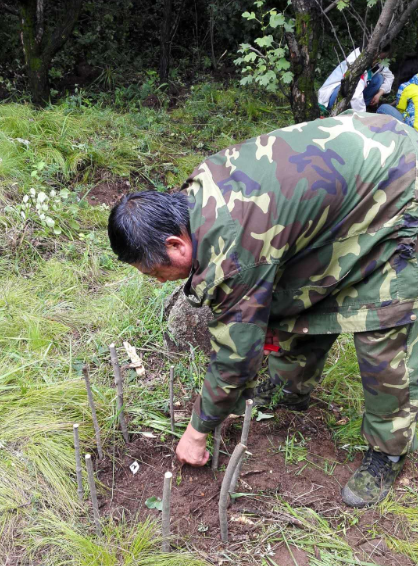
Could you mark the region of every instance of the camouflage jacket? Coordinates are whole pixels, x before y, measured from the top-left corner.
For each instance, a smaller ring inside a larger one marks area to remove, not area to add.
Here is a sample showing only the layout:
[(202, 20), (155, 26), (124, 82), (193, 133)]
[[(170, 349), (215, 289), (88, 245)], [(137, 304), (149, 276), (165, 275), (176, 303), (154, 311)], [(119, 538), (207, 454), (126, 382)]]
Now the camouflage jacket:
[(185, 186), (190, 205), (190, 226), (193, 244), (193, 268), (184, 290), (192, 305), (210, 305), (215, 317), (210, 326), (213, 351), (202, 391), (194, 407), (192, 426), (202, 432), (210, 431), (229, 414), (242, 408), (242, 393), (251, 385), (259, 367), (268, 330), (319, 334), (375, 330), (404, 324), (416, 317), (413, 310), (418, 307), (418, 272), (416, 245), (418, 228), (417, 169), (418, 133), (390, 116), (349, 111), (337, 117), (290, 126), (230, 147), (207, 159), (192, 174)]

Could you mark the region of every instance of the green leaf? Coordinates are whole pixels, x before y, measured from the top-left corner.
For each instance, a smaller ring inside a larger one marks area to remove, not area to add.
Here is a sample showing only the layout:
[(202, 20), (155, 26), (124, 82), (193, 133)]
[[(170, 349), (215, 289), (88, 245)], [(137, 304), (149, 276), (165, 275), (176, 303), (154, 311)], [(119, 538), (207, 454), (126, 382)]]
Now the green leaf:
[(279, 58), (280, 58), (284, 57), (285, 53), (285, 50), (282, 48), (278, 48), (269, 52), (269, 55), (272, 56)]
[(291, 82), (293, 78), (293, 73), (290, 71), (284, 72), (281, 76), (282, 81), (286, 84), (292, 83)]
[(149, 498), (145, 501), (145, 505), (150, 509), (156, 509), (160, 511), (162, 511), (162, 501), (161, 499), (156, 497), (157, 496), (153, 496)]
[(260, 411), (259, 410), (256, 419), (256, 421), (261, 421), (261, 420), (274, 418), (274, 414), (270, 414), (264, 413)]
[(247, 11), (242, 14), (242, 17), (248, 19), (246, 20), (251, 20), (256, 19), (256, 16), (254, 12), (249, 12)]
[[(337, 4), (337, 9), (341, 11), (348, 6), (349, 2), (349, 0), (340, 0)], [(371, 4), (370, 0), (369, 0), (368, 4), (371, 5)]]
[(255, 41), (256, 45), (257, 44), (261, 47), (269, 47), (272, 45), (273, 41), (273, 36), (271, 35), (269, 35), (264, 37), (258, 38)]
[(253, 76), (251, 75), (247, 75), (240, 80), (240, 84), (242, 85), (251, 84), (253, 81)]
[(258, 56), (257, 55), (255, 52), (250, 52), (244, 57), (244, 61), (247, 62), (252, 62), (256, 60)]
[(71, 220), (68, 222), (70, 227), (75, 230), (79, 229), (80, 227), (79, 223), (75, 220)]
[(269, 25), (273, 28), (277, 28), (279, 26), (283, 26), (285, 23), (285, 17), (282, 15), (284, 14), (272, 14), (270, 17)]
[(277, 69), (281, 70), (285, 70), (289, 68), (290, 66), (290, 62), (286, 59), (284, 58), (280, 58), (276, 63), (276, 65)]
[(284, 24), (284, 28), (286, 32), (292, 32), (294, 30), (294, 26), (293, 22), (287, 22)]

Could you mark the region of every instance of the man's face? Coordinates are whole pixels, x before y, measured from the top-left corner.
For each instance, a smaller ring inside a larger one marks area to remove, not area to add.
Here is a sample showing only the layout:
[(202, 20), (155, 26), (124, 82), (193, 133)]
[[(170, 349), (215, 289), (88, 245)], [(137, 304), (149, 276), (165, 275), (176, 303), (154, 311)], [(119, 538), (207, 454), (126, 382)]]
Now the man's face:
[(148, 269), (140, 264), (132, 264), (143, 274), (155, 278), (161, 283), (168, 281), (173, 281), (188, 278), (192, 267), (192, 243), (187, 233), (180, 236), (172, 236), (166, 239), (166, 250), (170, 261), (169, 265), (160, 264)]
[(158, 265), (148, 270), (144, 268), (137, 264), (133, 265), (143, 274), (151, 277), (157, 279), (160, 283), (164, 283), (167, 281), (173, 281), (187, 278), (190, 273), (190, 267), (185, 266), (185, 267), (173, 265)]

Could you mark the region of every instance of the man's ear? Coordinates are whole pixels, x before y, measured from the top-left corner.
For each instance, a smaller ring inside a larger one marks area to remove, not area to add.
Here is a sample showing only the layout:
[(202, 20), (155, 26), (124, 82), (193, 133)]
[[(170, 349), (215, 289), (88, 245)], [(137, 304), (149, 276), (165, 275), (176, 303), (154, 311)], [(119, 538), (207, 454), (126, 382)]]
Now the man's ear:
[(167, 249), (169, 249), (182, 255), (185, 255), (187, 250), (188, 244), (188, 238), (181, 236), (176, 236), (172, 235), (174, 236), (169, 236), (166, 240), (166, 245)]

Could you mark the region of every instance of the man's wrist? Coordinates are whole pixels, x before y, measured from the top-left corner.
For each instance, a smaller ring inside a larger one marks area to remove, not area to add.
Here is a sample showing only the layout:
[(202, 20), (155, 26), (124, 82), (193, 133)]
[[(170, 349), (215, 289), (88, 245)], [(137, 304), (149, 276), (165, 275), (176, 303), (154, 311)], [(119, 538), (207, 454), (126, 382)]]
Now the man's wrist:
[(208, 433), (201, 432), (197, 430), (193, 427), (192, 423), (190, 422), (187, 427), (186, 431), (189, 436), (192, 440), (199, 441), (206, 441), (206, 439), (208, 435)]

